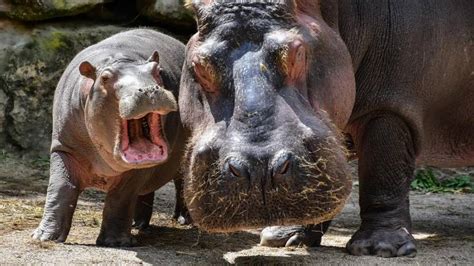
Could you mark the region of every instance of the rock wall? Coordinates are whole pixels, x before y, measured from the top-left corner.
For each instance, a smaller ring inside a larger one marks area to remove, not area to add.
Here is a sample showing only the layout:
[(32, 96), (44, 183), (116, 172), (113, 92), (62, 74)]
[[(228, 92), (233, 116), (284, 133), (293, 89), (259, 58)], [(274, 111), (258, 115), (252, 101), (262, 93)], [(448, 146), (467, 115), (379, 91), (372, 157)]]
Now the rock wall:
[(47, 156), (50, 144), (51, 130), (51, 117), (52, 101), (56, 84), (69, 61), (82, 49), (120, 31), (137, 27), (150, 27), (174, 36), (184, 41), (194, 30), (194, 21), (189, 11), (183, 7), (183, 1), (173, 0), (152, 1), (148, 0), (129, 1), (119, 0), (16, 0), (0, 1), (0, 149), (15, 150), (27, 155)]

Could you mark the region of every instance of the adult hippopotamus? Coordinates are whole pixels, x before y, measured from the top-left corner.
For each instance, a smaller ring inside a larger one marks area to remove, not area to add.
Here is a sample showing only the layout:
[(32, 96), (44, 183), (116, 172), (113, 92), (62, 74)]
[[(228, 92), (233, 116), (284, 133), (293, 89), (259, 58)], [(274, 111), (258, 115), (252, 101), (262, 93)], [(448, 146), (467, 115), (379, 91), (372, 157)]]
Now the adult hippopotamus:
[(91, 187), (107, 191), (100, 234), (97, 240), (97, 245), (114, 246), (126, 246), (133, 243), (131, 232), (132, 221), (135, 213), (135, 223), (142, 228), (150, 222), (154, 191), (172, 179), (179, 177), (179, 163), (184, 150), (185, 134), (181, 125), (176, 100), (184, 55), (184, 45), (177, 40), (155, 31), (147, 29), (139, 29), (119, 33), (85, 49), (76, 56), (65, 70), (56, 88), (53, 109), (53, 125), (51, 150), (50, 177), (43, 219), (33, 234), (34, 239), (45, 240), (65, 241), (70, 229), (72, 217), (80, 193), (86, 188)]
[(351, 179), (347, 166), (341, 133), (346, 133), (352, 137), (359, 160), (360, 203), (362, 224), (347, 245), (347, 250), (353, 255), (403, 256), (416, 254), (409, 212), (409, 187), (416, 163), (443, 166), (460, 166), (474, 163), (474, 114), (473, 2), (441, 0), (427, 1), (330, 1), (320, 0), (239, 1), (195, 0), (189, 4), (196, 13), (198, 32), (188, 41), (181, 83), (179, 105), (183, 123), (193, 131), (186, 158), (190, 161), (185, 181), (185, 198), (193, 220), (204, 229), (211, 231), (226, 231), (270, 225), (317, 224), (306, 228), (301, 226), (268, 228), (262, 232), (261, 243), (265, 245), (317, 244), (330, 219), (342, 208), (351, 188)]

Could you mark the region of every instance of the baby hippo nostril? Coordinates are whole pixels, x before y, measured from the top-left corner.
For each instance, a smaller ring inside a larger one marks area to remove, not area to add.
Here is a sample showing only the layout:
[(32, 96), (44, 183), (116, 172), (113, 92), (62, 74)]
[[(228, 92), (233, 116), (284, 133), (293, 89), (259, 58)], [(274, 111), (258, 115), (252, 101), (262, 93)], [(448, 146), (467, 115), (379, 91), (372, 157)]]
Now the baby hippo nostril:
[(229, 176), (238, 177), (242, 177), (248, 179), (250, 178), (250, 175), (248, 169), (241, 161), (233, 159), (231, 159), (226, 162), (225, 169), (223, 169), (231, 175)]
[(273, 162), (271, 166), (271, 170), (272, 178), (273, 182), (276, 183), (283, 182), (285, 177), (286, 176), (290, 174), (291, 174), (291, 170), (293, 163), (293, 156), (290, 152), (287, 152), (277, 155), (277, 157)]

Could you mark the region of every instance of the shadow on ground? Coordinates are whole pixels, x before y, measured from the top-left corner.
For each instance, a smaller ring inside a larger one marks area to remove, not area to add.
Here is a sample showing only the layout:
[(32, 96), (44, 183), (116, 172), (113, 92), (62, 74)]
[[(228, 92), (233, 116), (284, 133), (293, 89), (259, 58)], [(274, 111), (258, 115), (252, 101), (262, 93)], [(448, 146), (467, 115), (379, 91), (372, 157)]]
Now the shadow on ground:
[(172, 184), (168, 184), (156, 193), (152, 227), (144, 232), (134, 232), (140, 245), (130, 248), (103, 248), (93, 245), (99, 233), (104, 194), (90, 189), (82, 194), (74, 218), (72, 228), (66, 244), (42, 243), (31, 240), (30, 235), (41, 219), (48, 176), (48, 167), (41, 161), (24, 160), (18, 157), (0, 158), (0, 264), (50, 263), (61, 264), (157, 264), (162, 265), (205, 264), (228, 264), (248, 265), (275, 264), (281, 265), (294, 264), (371, 264), (461, 264), (474, 265), (474, 197), (470, 194), (431, 194), (411, 193), (411, 210), (413, 221), (414, 235), (417, 241), (418, 253), (417, 258), (395, 258), (357, 257), (347, 254), (344, 247), (359, 225), (357, 200), (358, 196), (356, 186), (342, 213), (335, 220), (329, 231), (323, 239), (321, 247), (311, 248), (268, 248), (258, 246), (259, 238), (257, 230), (223, 234), (213, 234), (201, 233), (195, 228), (188, 226), (180, 226), (171, 219), (174, 207), (174, 189)]

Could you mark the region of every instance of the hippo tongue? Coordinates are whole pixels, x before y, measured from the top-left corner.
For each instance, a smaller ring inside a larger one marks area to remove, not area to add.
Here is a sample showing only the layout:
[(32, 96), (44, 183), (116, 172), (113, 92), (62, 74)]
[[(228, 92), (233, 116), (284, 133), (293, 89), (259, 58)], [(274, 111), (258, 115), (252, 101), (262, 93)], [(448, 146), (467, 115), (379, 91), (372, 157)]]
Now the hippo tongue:
[(167, 159), (167, 146), (162, 134), (161, 123), (161, 118), (159, 114), (155, 113), (151, 113), (142, 118), (123, 121), (122, 136), (122, 141), (121, 145), (122, 151), (122, 157), (124, 161), (134, 164), (141, 164), (158, 163)]

